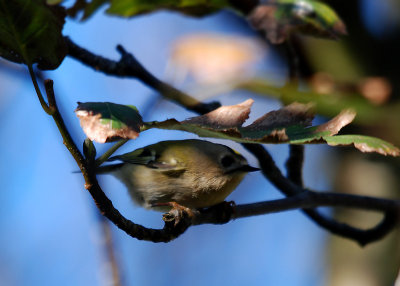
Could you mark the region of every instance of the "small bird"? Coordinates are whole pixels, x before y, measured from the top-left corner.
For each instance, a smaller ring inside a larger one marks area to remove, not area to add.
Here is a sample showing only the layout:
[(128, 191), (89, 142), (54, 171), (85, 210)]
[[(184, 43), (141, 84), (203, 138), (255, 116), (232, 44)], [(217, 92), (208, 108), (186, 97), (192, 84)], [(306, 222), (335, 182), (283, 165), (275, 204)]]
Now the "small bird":
[(182, 140), (162, 141), (119, 156), (111, 157), (108, 161), (121, 160), (123, 163), (98, 167), (97, 174), (109, 173), (115, 176), (126, 185), (134, 202), (147, 209), (166, 210), (157, 206), (173, 202), (188, 208), (202, 208), (209, 207), (222, 202), (238, 185), (248, 172), (256, 171), (260, 169), (250, 166), (245, 158), (237, 152), (227, 146), (200, 140), (192, 139), (188, 140)]

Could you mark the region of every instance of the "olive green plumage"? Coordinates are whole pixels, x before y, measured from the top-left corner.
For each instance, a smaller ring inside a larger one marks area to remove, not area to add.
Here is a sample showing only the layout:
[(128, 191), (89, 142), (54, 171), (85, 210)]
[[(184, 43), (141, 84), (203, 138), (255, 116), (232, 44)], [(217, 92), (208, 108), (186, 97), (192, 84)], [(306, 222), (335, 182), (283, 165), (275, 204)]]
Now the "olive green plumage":
[(248, 165), (246, 159), (241, 155), (227, 146), (206, 141), (193, 139), (187, 140), (163, 141), (128, 153), (110, 158), (109, 161), (119, 160), (124, 163), (100, 167), (97, 173), (110, 173), (118, 178), (126, 185), (133, 200), (138, 204), (146, 208), (150, 208), (155, 204), (160, 203), (175, 202), (186, 207), (193, 208), (209, 207), (223, 201), (237, 186), (247, 172), (259, 170)]

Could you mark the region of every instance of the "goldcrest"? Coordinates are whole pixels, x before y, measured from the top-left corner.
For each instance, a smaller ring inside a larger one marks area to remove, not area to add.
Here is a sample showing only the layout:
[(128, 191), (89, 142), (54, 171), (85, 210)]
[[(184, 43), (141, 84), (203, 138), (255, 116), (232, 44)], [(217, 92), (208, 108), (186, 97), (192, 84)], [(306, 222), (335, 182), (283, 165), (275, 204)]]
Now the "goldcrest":
[(249, 166), (247, 160), (237, 152), (227, 146), (206, 141), (193, 139), (191, 140), (184, 140), (164, 141), (138, 149), (132, 152), (110, 158), (109, 161), (119, 160), (123, 163), (99, 167), (98, 173), (109, 173), (115, 176), (126, 185), (134, 202), (146, 208), (151, 208), (159, 204), (174, 202), (189, 208), (202, 208), (212, 206), (221, 202), (235, 189), (248, 172), (256, 171), (260, 169)]

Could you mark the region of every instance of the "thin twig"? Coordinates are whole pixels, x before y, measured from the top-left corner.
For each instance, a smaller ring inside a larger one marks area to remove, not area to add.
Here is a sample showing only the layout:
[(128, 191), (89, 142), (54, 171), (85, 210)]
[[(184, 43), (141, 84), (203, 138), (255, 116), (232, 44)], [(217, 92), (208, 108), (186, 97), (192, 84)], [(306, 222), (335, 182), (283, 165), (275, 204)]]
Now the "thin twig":
[(295, 47), (294, 40), (295, 35), (290, 35), (287, 39), (285, 44), (286, 46), (287, 54), (287, 58), (289, 70), (289, 84), (294, 85), (297, 89), (297, 87), (299, 83), (300, 72), (299, 65), (299, 57)]

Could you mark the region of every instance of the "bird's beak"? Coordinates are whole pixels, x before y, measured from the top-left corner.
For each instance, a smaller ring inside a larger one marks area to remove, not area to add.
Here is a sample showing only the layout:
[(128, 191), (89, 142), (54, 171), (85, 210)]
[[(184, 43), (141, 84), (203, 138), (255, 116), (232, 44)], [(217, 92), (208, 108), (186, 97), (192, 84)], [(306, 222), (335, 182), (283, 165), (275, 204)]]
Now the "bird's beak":
[(236, 170), (239, 170), (245, 172), (251, 172), (258, 171), (261, 169), (254, 167), (253, 167), (249, 165), (244, 165), (242, 166)]

